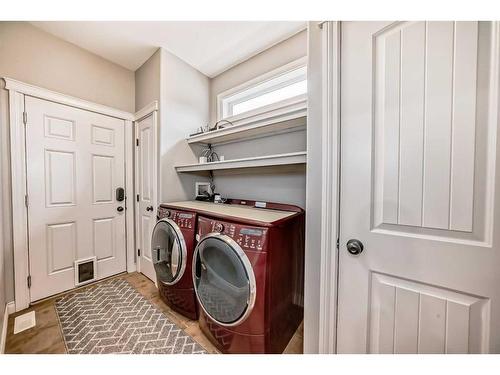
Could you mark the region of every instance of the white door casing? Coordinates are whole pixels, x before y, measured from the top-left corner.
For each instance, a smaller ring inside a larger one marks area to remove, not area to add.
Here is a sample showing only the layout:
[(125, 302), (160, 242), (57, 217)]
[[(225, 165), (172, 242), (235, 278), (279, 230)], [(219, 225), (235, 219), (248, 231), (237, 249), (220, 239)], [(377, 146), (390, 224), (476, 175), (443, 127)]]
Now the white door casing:
[[(24, 103), (25, 97), (29, 96), (47, 100), (54, 103), (64, 104), (73, 107), (123, 120), (125, 125), (126, 191), (132, 192), (133, 188), (133, 131), (132, 122), (135, 118), (133, 114), (113, 108), (56, 92), (9, 78), (3, 76), (5, 87), (9, 93), (10, 158), (11, 162), (10, 170), (12, 203), (13, 234), (12, 238), (14, 261), (14, 282), (15, 312), (20, 311), (28, 307), (30, 303), (30, 294), (27, 281), (29, 273), (28, 240), (28, 214), (25, 199), (27, 192), (26, 157), (26, 143), (24, 119)], [(136, 269), (134, 261), (134, 250), (135, 232), (133, 228), (134, 218), (133, 204), (126, 211), (127, 240), (126, 244), (127, 260), (127, 271), (132, 272)]]
[[(499, 24), (491, 22), (343, 22), (341, 50), (341, 188), (337, 352), (342, 353), (500, 353), (500, 234), (500, 177), (498, 153)], [(349, 239), (359, 239), (364, 245), (364, 251), (358, 256), (347, 253), (346, 244)]]
[(328, 21), (324, 22), (310, 21), (308, 25), (308, 123), (312, 125), (307, 129), (307, 156), (306, 223), (305, 296), (304, 327), (304, 353), (336, 353), (336, 328), (338, 252), (336, 246), (338, 235), (339, 169), (340, 115), (339, 107), (340, 97), (340, 22)]
[(157, 134), (157, 111), (155, 110), (144, 117), (135, 122), (136, 136), (137, 141), (136, 146), (136, 192), (138, 199), (136, 199), (136, 224), (137, 240), (138, 262), (138, 270), (152, 280), (156, 282), (156, 276), (151, 258), (151, 237), (153, 228), (156, 222), (156, 215), (158, 202), (157, 199)]
[[(76, 287), (74, 261), (97, 256), (96, 277), (100, 279), (125, 271), (126, 265), (125, 201), (117, 202), (115, 193), (117, 188), (125, 188), (125, 125), (123, 120), (27, 96), (24, 101), (27, 118), (26, 133), (28, 216), (31, 285), (30, 300), (35, 301)], [(116, 211), (118, 207), (124, 208), (121, 212)]]

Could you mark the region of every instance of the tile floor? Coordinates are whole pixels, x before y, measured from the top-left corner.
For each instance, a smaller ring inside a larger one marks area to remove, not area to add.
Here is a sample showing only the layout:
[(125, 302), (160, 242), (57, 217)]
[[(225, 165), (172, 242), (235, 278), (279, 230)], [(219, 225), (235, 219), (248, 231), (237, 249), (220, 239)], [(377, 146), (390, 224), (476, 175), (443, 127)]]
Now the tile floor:
[[(7, 339), (5, 353), (16, 353), (33, 354), (37, 353), (56, 354), (65, 354), (66, 350), (54, 304), (58, 296), (47, 299), (32, 306), (28, 309), (10, 316), (7, 331)], [(213, 346), (200, 330), (197, 321), (190, 320), (172, 310), (160, 299), (158, 291), (153, 282), (140, 273), (132, 273), (116, 276), (127, 280), (147, 299), (157, 306), (164, 314), (187, 333), (210, 353), (218, 353), (217, 349)], [(32, 310), (36, 311), (36, 327), (26, 330), (15, 335), (13, 334), (14, 324), (14, 318), (19, 315)], [(301, 354), (303, 351), (303, 325), (302, 323), (283, 353), (290, 354)]]

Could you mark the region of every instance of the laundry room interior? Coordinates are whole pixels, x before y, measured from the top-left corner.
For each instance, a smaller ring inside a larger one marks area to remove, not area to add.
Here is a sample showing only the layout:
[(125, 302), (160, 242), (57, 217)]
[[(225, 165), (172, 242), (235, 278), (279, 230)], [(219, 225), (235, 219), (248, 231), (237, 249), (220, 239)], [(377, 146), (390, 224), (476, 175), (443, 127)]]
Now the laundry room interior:
[(447, 17), (381, 21), (377, 20), (282, 20), (221, 20), (92, 20), (0, 20), (0, 354), (61, 354), (68, 358), (87, 358), (82, 354), (171, 355), (162, 358), (189, 358), (186, 354), (222, 354), (195, 358), (246, 358), (224, 354), (287, 354), (278, 358), (306, 358), (311, 354), (411, 354), (500, 354), (500, 190), (500, 22)]
[[(4, 253), (5, 302), (16, 300), (6, 326), (5, 353), (96, 353), (114, 351), (148, 353), (179, 352), (244, 353), (303, 353), (304, 261), (306, 181), (307, 67), (307, 24), (303, 22), (218, 22), (86, 23), (87, 35), (77, 35), (80, 24), (68, 22), (1, 22), (2, 56), (0, 71), (3, 79), (2, 102), (2, 140), (8, 140), (9, 109), (15, 92), (23, 94), (28, 128), (39, 121), (47, 143), (35, 154), (37, 135), (26, 134), (28, 171), (45, 152), (45, 173), (28, 176), (30, 241), (38, 221), (49, 228), (37, 250), (32, 244), (32, 254), (40, 252), (42, 257), (29, 261), (30, 286), (24, 295), (15, 288), (15, 254), (9, 250)], [(188, 334), (184, 345), (171, 346), (171, 338), (146, 342), (132, 334), (123, 349), (88, 335), (69, 337), (75, 315), (65, 323), (64, 311), (57, 303), (67, 295), (99, 280), (112, 284), (126, 280), (142, 290), (170, 320)], [(121, 217), (92, 218), (94, 225), (88, 233), (68, 207), (88, 199), (74, 185), (87, 182), (78, 160), (67, 161), (60, 151), (85, 134), (83, 122), (90, 121), (93, 204), (110, 205), (133, 212), (133, 224), (119, 223), (124, 211), (117, 212)], [(129, 27), (129, 35), (142, 32), (142, 45), (121, 45), (122, 51), (104, 49)], [(125, 132), (105, 124), (104, 120), (82, 118), (87, 103), (89, 110), (124, 120)], [(135, 231), (135, 247), (120, 258), (117, 254), (129, 239), (119, 239), (118, 224)], [(180, 57), (166, 48), (143, 47), (158, 35), (171, 35), (159, 43), (169, 43), (180, 52)], [(40, 197), (39, 212), (35, 194), (30, 194), (30, 176), (36, 186), (43, 180), (50, 191)], [(8, 202), (11, 192), (3, 185), (4, 228), (12, 229)], [(194, 255), (195, 247), (203, 237), (217, 233), (226, 237), (207, 240), (206, 256)], [(3, 142), (4, 180), (10, 180), (6, 163), (12, 143)], [(222, 293), (224, 285), (203, 285), (216, 276), (235, 290)], [(82, 251), (82, 236), (93, 236), (93, 251)], [(128, 146), (109, 155), (109, 147), (132, 141), (132, 156)], [(125, 176), (112, 170), (119, 158), (125, 161)], [(56, 220), (42, 210), (49, 206), (60, 209)], [(18, 328), (15, 321), (28, 311), (26, 328)], [(10, 250), (15, 239), (5, 229), (4, 240)], [(50, 258), (48, 271), (38, 266), (45, 258)], [(128, 192), (129, 177), (133, 178), (134, 195)], [(196, 297), (196, 282), (202, 292), (210, 295)], [(201, 230), (200, 220), (210, 220), (206, 229)], [(225, 241), (235, 241), (235, 249), (229, 250)], [(218, 43), (219, 38), (229, 38), (228, 45)], [(198, 268), (198, 279), (194, 278), (192, 268)], [(102, 36), (94, 46), (95, 32)], [(55, 324), (60, 320), (62, 337)], [(226, 302), (228, 311), (219, 311)], [(18, 40), (25, 40), (21, 49)]]

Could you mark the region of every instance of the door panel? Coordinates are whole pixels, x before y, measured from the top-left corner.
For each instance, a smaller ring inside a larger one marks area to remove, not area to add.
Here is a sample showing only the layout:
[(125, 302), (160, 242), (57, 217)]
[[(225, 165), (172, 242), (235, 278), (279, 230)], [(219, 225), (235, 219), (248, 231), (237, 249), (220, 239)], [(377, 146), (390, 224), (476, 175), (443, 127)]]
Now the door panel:
[[(370, 346), (370, 352), (375, 353), (456, 353), (479, 352), (487, 350), (488, 326), (484, 320), (488, 313), (490, 306), (487, 298), (482, 298), (376, 273), (371, 273)], [(475, 338), (469, 343), (469, 334)]]
[(136, 132), (138, 141), (137, 154), (137, 177), (136, 187), (139, 198), (137, 206), (137, 220), (138, 244), (141, 255), (138, 262), (140, 272), (152, 280), (156, 282), (156, 276), (152, 260), (151, 247), (151, 241), (152, 231), (156, 222), (156, 212), (157, 206), (156, 189), (157, 185), (156, 138), (156, 114), (154, 113), (136, 123)]
[(93, 230), (94, 236), (93, 241), (94, 249), (94, 253), (97, 257), (97, 261), (114, 257), (115, 253), (114, 239), (115, 235), (114, 222), (113, 218), (102, 218), (100, 219), (94, 219), (93, 222), (94, 225)]
[[(474, 119), (479, 106), (487, 113), (489, 73), (487, 69), (476, 70), (478, 57), (488, 63), (487, 43), (491, 42), (488, 28), (482, 24), (483, 49), (479, 49), (477, 43), (479, 26), (477, 22), (414, 22), (394, 24), (374, 34), (374, 79), (374, 151), (374, 227), (487, 242), (484, 225), (489, 219), (484, 217), (488, 185), (486, 184), (496, 152), (495, 147), (488, 147), (488, 135), (496, 134), (495, 124), (489, 126), (483, 111)], [(482, 80), (482, 87), (477, 87), (477, 77)], [(478, 129), (479, 123), (486, 124)], [(474, 204), (478, 208), (473, 212)]]
[(47, 242), (48, 270), (48, 275), (62, 271), (69, 270), (73, 267), (76, 254), (77, 245), (76, 240), (76, 222), (69, 222), (67, 223), (53, 224), (47, 225), (47, 234), (46, 232)]
[(27, 157), (27, 187), (29, 199), (28, 213), (30, 273), (32, 277), (31, 302), (75, 287), (74, 261), (97, 255), (97, 279), (104, 278), (126, 270), (125, 224), (124, 211), (118, 212), (114, 192), (117, 187), (124, 187), (124, 122), (114, 118), (26, 96), (25, 103), (28, 121), (26, 129)]
[(115, 165), (115, 161), (113, 156), (96, 155), (92, 155), (92, 188), (93, 202), (94, 204), (103, 203), (112, 203), (114, 199), (113, 182), (113, 168)]
[[(55, 207), (65, 205), (76, 205), (76, 189), (75, 178), (76, 173), (75, 156), (74, 152), (68, 152), (52, 150), (45, 150), (45, 177), (46, 207)], [(66, 183), (61, 183), (62, 180)]]
[[(342, 26), (341, 75), (341, 195), (339, 273), (338, 351), (353, 353), (431, 353), (500, 352), (500, 292), (496, 286), (500, 281), (500, 237), (493, 230), (500, 213), (499, 201), (494, 199), (499, 187), (497, 139), (498, 117), (498, 32), (496, 23), (484, 22), (344, 22)], [(358, 257), (347, 253), (346, 242), (354, 238), (364, 243), (364, 250)]]

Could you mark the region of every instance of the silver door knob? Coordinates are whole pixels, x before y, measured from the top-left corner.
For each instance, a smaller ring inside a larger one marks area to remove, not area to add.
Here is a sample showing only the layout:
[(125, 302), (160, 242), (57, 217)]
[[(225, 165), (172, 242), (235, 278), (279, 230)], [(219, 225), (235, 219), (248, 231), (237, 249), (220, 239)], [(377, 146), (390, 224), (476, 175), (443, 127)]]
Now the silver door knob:
[(346, 247), (348, 252), (353, 255), (358, 255), (362, 253), (364, 248), (362, 242), (356, 239), (350, 239), (347, 243)]

